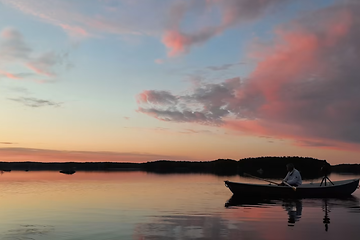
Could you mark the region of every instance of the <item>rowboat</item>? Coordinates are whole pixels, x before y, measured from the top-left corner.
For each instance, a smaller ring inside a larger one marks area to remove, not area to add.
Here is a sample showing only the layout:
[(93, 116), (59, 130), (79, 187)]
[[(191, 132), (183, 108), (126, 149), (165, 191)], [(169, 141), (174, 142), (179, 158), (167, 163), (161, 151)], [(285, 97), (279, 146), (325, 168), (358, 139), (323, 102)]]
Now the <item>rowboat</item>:
[(69, 174), (70, 175), (75, 173), (77, 171), (73, 170), (61, 170), (58, 172), (65, 174)]
[(308, 207), (316, 208), (320, 208), (327, 205), (333, 208), (336, 207), (342, 207), (354, 210), (360, 210), (360, 199), (352, 195), (349, 196), (325, 198), (307, 198), (303, 199), (295, 198), (283, 198), (277, 197), (279, 198), (274, 197), (270, 198), (252, 197), (245, 197), (234, 195), (232, 195), (230, 199), (225, 202), (225, 208), (236, 207), (245, 207), (243, 208), (252, 207), (270, 207), (277, 206), (296, 205), (296, 203), (300, 201), (303, 208), (310, 208)]
[(314, 183), (302, 184), (301, 186), (294, 188), (288, 186), (284, 186), (261, 184), (240, 183), (228, 181), (225, 181), (225, 186), (229, 188), (234, 195), (246, 197), (278, 197), (301, 198), (310, 197), (314, 198), (321, 197), (339, 197), (350, 196), (359, 186), (359, 179), (350, 179), (352, 180), (335, 181), (331, 182), (334, 184), (321, 185), (320, 183)]

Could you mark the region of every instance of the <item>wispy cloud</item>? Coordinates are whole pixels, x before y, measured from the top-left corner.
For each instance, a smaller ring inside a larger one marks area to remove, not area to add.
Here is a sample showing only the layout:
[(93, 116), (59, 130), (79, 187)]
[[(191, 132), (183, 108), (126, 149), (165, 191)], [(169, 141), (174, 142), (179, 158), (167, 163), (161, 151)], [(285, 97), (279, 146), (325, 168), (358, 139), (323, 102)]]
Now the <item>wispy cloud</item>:
[(15, 80), (22, 80), (35, 77), (38, 75), (34, 73), (11, 73), (6, 71), (0, 70), (0, 78), (5, 78)]
[(177, 129), (175, 130), (170, 128), (162, 127), (123, 127), (127, 129), (132, 129), (146, 132), (150, 132), (160, 134), (167, 134), (176, 136), (177, 135), (182, 134), (186, 135), (199, 134), (214, 134), (215, 132), (205, 129), (191, 129), (187, 128), (183, 129)]
[(0, 144), (9, 145), (15, 144), (17, 143), (11, 142), (0, 142)]
[[(67, 58), (67, 53), (59, 54), (53, 52), (35, 53), (31, 47), (26, 42), (22, 34), (14, 28), (6, 28), (1, 32), (0, 39), (0, 53), (1, 57), (0, 62), (0, 77), (16, 80), (31, 79), (38, 82), (39, 77), (45, 77), (45, 82), (53, 80), (57, 75), (55, 69), (61, 67), (68, 67)], [(19, 64), (31, 71), (32, 72), (24, 72), (16, 73), (5, 70)]]
[(14, 0), (16, 1), (8, 0), (1, 0), (2, 3), (12, 7), (24, 13), (35, 17), (43, 21), (57, 26), (61, 28), (69, 34), (75, 37), (86, 37), (90, 34), (86, 30), (79, 26), (75, 24), (69, 22), (70, 18), (74, 18), (72, 20), (78, 19), (80, 21), (85, 19), (81, 18), (79, 19), (79, 16), (71, 11), (66, 12), (66, 9), (71, 9), (71, 3), (67, 2), (53, 1), (52, 0), (46, 1), (41, 0), (35, 1), (30, 0), (28, 1)]
[[(134, 16), (139, 16), (141, 15), (131, 14), (142, 9), (137, 9), (138, 5), (129, 1), (117, 1), (116, 3), (104, 1), (72, 1), (50, 0), (0, 0), (4, 4), (46, 23), (53, 25), (60, 28), (70, 36), (75, 39), (82, 39), (92, 37), (98, 37), (104, 33), (113, 34), (141, 34), (140, 23), (136, 22)], [(97, 9), (97, 13), (91, 14), (89, 13), (88, 9)], [(134, 26), (138, 26), (137, 31)]]
[(240, 64), (245, 64), (243, 63), (227, 63), (229, 64), (224, 64), (217, 66), (208, 66), (207, 69), (214, 71), (223, 71), (228, 70)]
[(0, 76), (1, 76), (11, 79), (18, 80), (23, 78), (18, 75), (19, 74), (14, 74), (4, 71), (0, 70)]
[(22, 97), (18, 98), (9, 98), (9, 100), (21, 103), (22, 104), (29, 107), (33, 107), (35, 108), (47, 106), (58, 107), (59, 107), (64, 103), (55, 102), (48, 100), (39, 99), (30, 97)]
[(164, 60), (162, 59), (155, 59), (155, 61), (154, 62), (158, 64), (163, 64), (164, 62)]
[(2, 57), (1, 62), (6, 61), (13, 60), (15, 61), (20, 59), (22, 60), (26, 60), (30, 59), (30, 54), (32, 53), (32, 49), (27, 45), (22, 34), (16, 30), (12, 28), (5, 28), (1, 33), (0, 53)]
[(142, 162), (160, 160), (189, 160), (192, 159), (185, 156), (176, 156), (166, 155), (135, 152), (117, 152), (95, 151), (73, 151), (57, 150), (45, 149), (23, 148), (0, 148), (1, 158), (2, 161), (20, 161), (55, 162), (123, 162)]
[(185, 134), (213, 134), (213, 132), (209, 130), (201, 130), (189, 129), (185, 129), (181, 131), (178, 133)]
[(54, 71), (54, 67), (58, 65), (58, 64), (62, 64), (63, 61), (67, 54), (63, 55), (57, 54), (53, 52), (48, 52), (44, 54), (43, 54), (27, 63), (27, 66), (36, 73), (42, 75), (49, 77), (53, 77), (57, 74)]

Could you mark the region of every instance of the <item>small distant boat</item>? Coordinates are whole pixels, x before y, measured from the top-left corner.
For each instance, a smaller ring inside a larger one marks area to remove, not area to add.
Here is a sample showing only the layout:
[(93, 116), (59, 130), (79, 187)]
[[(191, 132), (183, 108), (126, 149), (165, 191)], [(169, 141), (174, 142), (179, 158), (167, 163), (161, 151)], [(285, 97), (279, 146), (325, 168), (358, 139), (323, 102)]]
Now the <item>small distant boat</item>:
[(75, 173), (77, 171), (73, 170), (61, 170), (60, 173), (66, 174), (70, 174), (70, 175)]
[(279, 197), (302, 198), (311, 197), (315, 198), (320, 197), (339, 197), (350, 196), (359, 186), (359, 179), (350, 179), (352, 180), (337, 181), (331, 182), (334, 184), (323, 185), (310, 183), (308, 184), (303, 184), (299, 187), (293, 188), (286, 186), (260, 184), (238, 183), (229, 181), (225, 181), (225, 186), (229, 188), (234, 195), (248, 197)]

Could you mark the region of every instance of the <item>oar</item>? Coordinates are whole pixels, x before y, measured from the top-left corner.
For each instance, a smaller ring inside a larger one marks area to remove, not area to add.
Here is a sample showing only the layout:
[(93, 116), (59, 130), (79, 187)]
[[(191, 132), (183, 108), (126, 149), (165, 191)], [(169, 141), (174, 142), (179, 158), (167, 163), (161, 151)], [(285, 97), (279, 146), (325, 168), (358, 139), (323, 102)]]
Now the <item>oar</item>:
[[(245, 173), (244, 174), (244, 175), (250, 177), (261, 180), (271, 183), (278, 185), (281, 185), (277, 183), (266, 179), (261, 178)], [(292, 186), (286, 182), (282, 182), (289, 187), (290, 187), (295, 191), (296, 191), (296, 187)]]
[(283, 183), (289, 187), (290, 187), (295, 191), (296, 191), (296, 187), (292, 186), (286, 182), (284, 180)]
[(278, 185), (280, 184), (277, 183), (272, 181), (262, 178), (257, 177), (246, 173), (244, 173), (244, 176), (246, 176), (261, 180), (271, 183)]

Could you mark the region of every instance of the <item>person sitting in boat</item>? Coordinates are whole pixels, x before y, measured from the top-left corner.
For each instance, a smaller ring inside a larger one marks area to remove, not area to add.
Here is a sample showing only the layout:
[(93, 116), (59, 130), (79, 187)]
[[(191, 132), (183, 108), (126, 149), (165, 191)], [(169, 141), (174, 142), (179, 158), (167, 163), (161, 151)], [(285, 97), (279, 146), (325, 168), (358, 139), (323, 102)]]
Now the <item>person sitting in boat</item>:
[(281, 184), (279, 184), (283, 186), (286, 185), (285, 182), (290, 185), (296, 187), (301, 185), (302, 184), (302, 180), (300, 172), (296, 169), (295, 169), (293, 164), (291, 163), (290, 163), (286, 165), (288, 172), (286, 176), (283, 180)]

